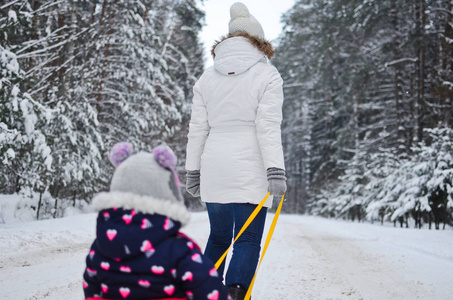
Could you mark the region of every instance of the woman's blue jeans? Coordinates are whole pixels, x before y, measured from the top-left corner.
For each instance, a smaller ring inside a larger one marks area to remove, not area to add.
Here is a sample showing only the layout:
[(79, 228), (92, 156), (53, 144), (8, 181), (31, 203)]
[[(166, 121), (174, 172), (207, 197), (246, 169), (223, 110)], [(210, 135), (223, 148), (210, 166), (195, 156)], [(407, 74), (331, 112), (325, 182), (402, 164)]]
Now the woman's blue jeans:
[[(210, 234), (205, 251), (205, 255), (215, 263), (229, 247), (232, 242), (234, 230), (234, 238), (238, 234), (242, 227), (257, 205), (245, 203), (220, 204), (216, 203), (206, 203), (210, 224)], [(263, 207), (253, 221), (239, 238), (234, 245), (231, 259), (227, 270), (225, 282), (227, 286), (238, 284), (247, 289), (248, 289), (257, 267), (261, 246), (261, 242), (266, 218), (267, 208)], [(223, 280), (225, 260), (217, 271)]]

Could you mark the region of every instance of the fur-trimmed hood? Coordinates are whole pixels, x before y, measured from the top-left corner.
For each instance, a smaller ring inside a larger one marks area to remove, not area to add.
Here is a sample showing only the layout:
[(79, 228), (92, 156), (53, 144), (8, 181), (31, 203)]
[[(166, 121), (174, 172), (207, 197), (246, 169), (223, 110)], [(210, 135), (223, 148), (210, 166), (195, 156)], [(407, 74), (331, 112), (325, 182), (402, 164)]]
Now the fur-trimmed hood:
[(256, 37), (252, 37), (244, 33), (239, 33), (232, 35), (230, 35), (219, 42), (213, 47), (214, 65), (214, 69), (224, 75), (230, 76), (231, 75), (238, 75), (246, 71), (259, 62), (263, 62), (267, 63), (267, 58), (272, 57), (273, 53), (272, 45), (262, 39)]
[(274, 55), (274, 50), (272, 44), (268, 41), (264, 39), (260, 38), (256, 36), (252, 36), (244, 32), (236, 32), (238, 33), (230, 34), (221, 38), (220, 40), (216, 41), (211, 50), (211, 54), (215, 60), (216, 56), (215, 50), (219, 44), (228, 39), (236, 37), (243, 37), (249, 40), (251, 44), (264, 54), (268, 59), (271, 59)]
[(102, 193), (96, 196), (93, 200), (93, 206), (95, 210), (99, 211), (96, 228), (97, 244), (102, 254), (112, 259), (121, 259), (135, 257), (139, 256), (143, 254), (143, 241), (149, 241), (153, 247), (157, 247), (161, 243), (167, 239), (177, 234), (182, 225), (187, 223), (189, 219), (189, 213), (183, 205), (168, 201), (156, 199), (149, 196), (140, 196), (135, 194), (118, 192), (112, 192), (110, 193)]
[(190, 214), (186, 207), (183, 204), (155, 198), (150, 196), (141, 196), (136, 194), (120, 192), (104, 192), (95, 196), (92, 203), (94, 210), (98, 212), (110, 208), (118, 208), (120, 207), (127, 210), (134, 210), (137, 212), (148, 214), (159, 214), (170, 218), (181, 223), (184, 226), (190, 221)]

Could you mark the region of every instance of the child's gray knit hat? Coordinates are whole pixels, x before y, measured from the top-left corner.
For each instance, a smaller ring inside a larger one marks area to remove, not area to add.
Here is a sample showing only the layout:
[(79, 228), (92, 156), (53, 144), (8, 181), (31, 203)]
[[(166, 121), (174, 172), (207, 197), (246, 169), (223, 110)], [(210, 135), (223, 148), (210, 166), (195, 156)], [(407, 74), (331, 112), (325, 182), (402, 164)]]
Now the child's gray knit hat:
[(110, 188), (110, 192), (97, 195), (93, 201), (94, 205), (97, 210), (105, 209), (109, 207), (122, 207), (126, 209), (133, 209), (145, 213), (156, 213), (167, 216), (184, 224), (188, 222), (189, 218), (189, 214), (184, 205), (183, 198), (180, 191), (180, 183), (175, 169), (176, 157), (173, 151), (167, 145), (162, 145), (155, 148), (152, 153), (144, 152), (139, 152), (132, 155), (133, 149), (132, 143), (122, 142), (114, 145), (110, 153), (109, 158), (112, 163), (116, 168), (111, 181)]

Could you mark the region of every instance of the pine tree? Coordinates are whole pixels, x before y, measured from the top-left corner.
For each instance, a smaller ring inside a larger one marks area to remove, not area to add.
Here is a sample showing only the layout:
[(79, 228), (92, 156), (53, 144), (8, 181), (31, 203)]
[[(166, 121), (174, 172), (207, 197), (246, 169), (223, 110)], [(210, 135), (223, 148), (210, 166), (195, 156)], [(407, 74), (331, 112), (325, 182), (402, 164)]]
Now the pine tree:
[(128, 141), (134, 144), (137, 151), (150, 149), (160, 143), (168, 143), (179, 152), (183, 151), (182, 143), (191, 95), (191, 87), (203, 68), (201, 61), (202, 47), (198, 40), (203, 13), (197, 9), (194, 1), (160, 0), (156, 1), (96, 0), (33, 1), (19, 0), (0, 4), (0, 52), (1, 64), (0, 153), (2, 174), (0, 192), (9, 193), (23, 191), (40, 194), (37, 215), (48, 212), (54, 217), (61, 215), (67, 205), (76, 205), (76, 199), (89, 200), (92, 194), (106, 188), (113, 169), (107, 158), (108, 151), (115, 141)]
[[(285, 94), (283, 133), (286, 164), (289, 172), (289, 194), (304, 188), (303, 203), (308, 202), (310, 211), (326, 215), (347, 216), (352, 219), (351, 210), (359, 204), (361, 219), (366, 211), (369, 219), (385, 218), (395, 220), (401, 217), (411, 217), (415, 219), (426, 210), (425, 202), (411, 206), (406, 210), (397, 209), (401, 191), (394, 185), (396, 181), (386, 182), (381, 174), (406, 176), (398, 168), (403, 168), (403, 161), (409, 161), (421, 154), (413, 148), (419, 143), (431, 140), (424, 130), (444, 124), (451, 129), (451, 45), (450, 41), (452, 4), (450, 0), (441, 1), (419, 0), (408, 5), (403, 1), (298, 1), (283, 19), (286, 26), (280, 38), (275, 64), (283, 74)], [(300, 172), (301, 165), (310, 171)]]

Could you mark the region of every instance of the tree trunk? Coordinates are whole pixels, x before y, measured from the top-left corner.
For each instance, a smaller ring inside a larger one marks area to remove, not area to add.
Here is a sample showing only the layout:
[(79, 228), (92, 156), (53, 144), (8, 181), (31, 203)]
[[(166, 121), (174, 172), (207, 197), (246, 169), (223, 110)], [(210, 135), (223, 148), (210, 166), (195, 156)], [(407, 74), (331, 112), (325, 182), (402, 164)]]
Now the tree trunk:
[[(453, 85), (453, 45), (444, 41), (445, 51), (443, 52), (445, 61), (445, 66), (443, 69), (446, 75), (445, 80)], [(453, 120), (451, 112), (453, 108), (453, 86), (448, 86), (444, 88), (448, 91), (445, 94), (445, 124), (453, 126)], [(445, 36), (444, 40), (448, 39), (453, 40), (453, 0), (451, 0), (448, 5), (448, 13), (446, 18), (447, 20), (445, 28), (446, 29)]]
[(417, 100), (415, 104), (415, 114), (414, 118), (415, 122), (414, 127), (414, 137), (413, 141), (414, 145), (423, 140), (423, 126), (422, 122), (423, 118), (424, 95), (425, 73), (425, 25), (426, 21), (425, 6), (425, 0), (418, 0), (415, 5), (416, 17), (416, 23), (418, 34), (418, 40), (419, 38), (417, 53), (418, 51), (418, 79), (417, 96)]
[(75, 55), (75, 49), (74, 45), (75, 43), (74, 39), (76, 35), (77, 23), (77, 18), (76, 14), (77, 10), (77, 0), (72, 0), (71, 10), (70, 31), (69, 37), (70, 39), (68, 46), (67, 56), (68, 58), (68, 71), (65, 76), (64, 79), (63, 91), (63, 95), (66, 95), (69, 90), (72, 83), (73, 70)]
[[(399, 62), (393, 66), (394, 72), (393, 80), (394, 88), (393, 94), (395, 101), (396, 119), (397, 125), (396, 131), (397, 137), (397, 151), (398, 155), (406, 153), (407, 148), (405, 140), (405, 130), (403, 116), (404, 115), (402, 101), (402, 91), (401, 93), (402, 84), (401, 80), (402, 76)], [(398, 22), (398, 16), (397, 14), (398, 10), (394, 3), (391, 11), (392, 15), (392, 23), (394, 32), (399, 32), (400, 30)], [(393, 59), (399, 58), (398, 57), (397, 49), (399, 48), (399, 42), (396, 38), (393, 42)]]
[[(39, 15), (35, 12), (40, 8), (41, 4), (41, 0), (33, 0), (31, 4), (33, 11), (32, 25), (31, 32), (31, 40), (39, 40), (39, 36), (40, 22)], [(36, 65), (36, 57), (32, 56), (29, 61), (29, 70), (33, 69)], [(36, 50), (36, 46), (34, 46), (30, 49), (32, 53), (35, 48)]]
[(39, 220), (41, 205), (42, 207), (42, 195), (43, 193), (41, 192), (40, 191), (38, 204), (37, 211), (36, 219)]
[(55, 199), (54, 209), (53, 218), (55, 219), (57, 215), (58, 200), (58, 198)]
[[(107, 43), (105, 47), (104, 56), (101, 74), (99, 75), (101, 76), (98, 89), (97, 98), (97, 109), (99, 113), (101, 110), (102, 92), (104, 87), (104, 83), (106, 75), (106, 70), (108, 63), (108, 58), (110, 54), (110, 38), (113, 32), (113, 24), (111, 24), (111, 28), (109, 29), (108, 30), (108, 34), (106, 35)], [(101, 16), (100, 21), (100, 26), (102, 27), (106, 18), (106, 13), (109, 18), (113, 19), (114, 17), (113, 13), (110, 13), (110, 10), (108, 4), (108, 0), (104, 0), (104, 2), (102, 8)]]

